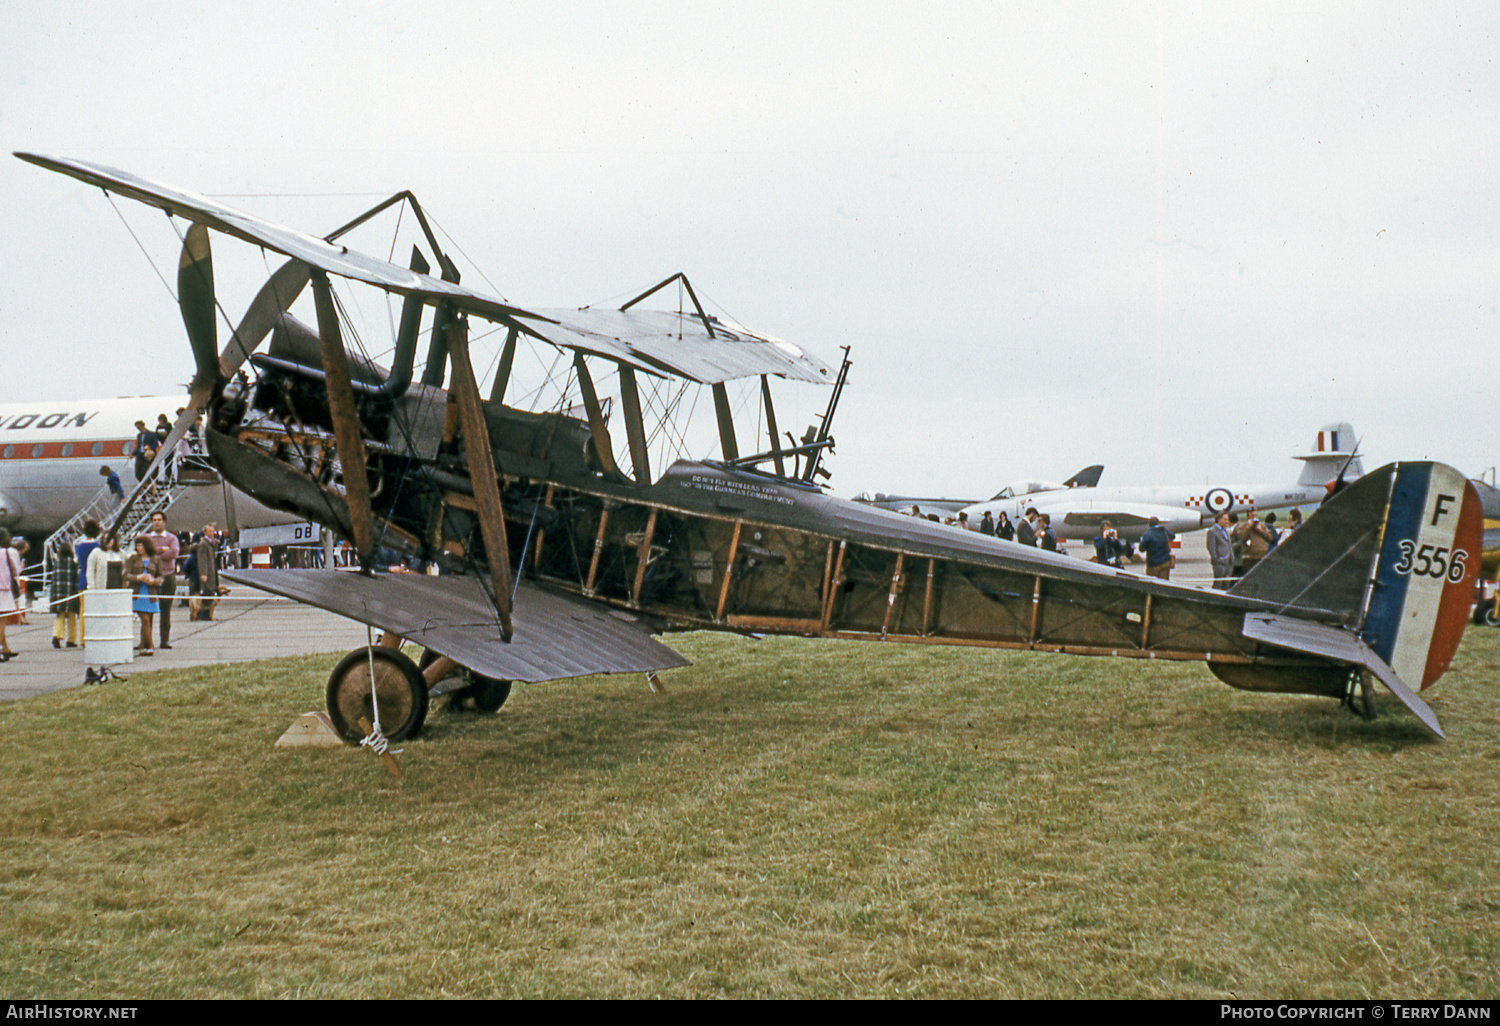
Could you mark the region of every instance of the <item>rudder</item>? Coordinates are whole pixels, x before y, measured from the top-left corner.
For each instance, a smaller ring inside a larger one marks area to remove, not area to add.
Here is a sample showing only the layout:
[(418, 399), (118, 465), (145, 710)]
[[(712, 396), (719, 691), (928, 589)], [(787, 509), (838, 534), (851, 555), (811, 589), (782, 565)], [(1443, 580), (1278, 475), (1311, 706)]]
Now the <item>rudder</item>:
[(1439, 462), (1389, 464), (1357, 480), (1331, 499), (1232, 588), (1230, 593), (1271, 602), (1281, 610), (1300, 608), (1334, 612), (1413, 689), (1427, 688), (1447, 670), (1467, 622), (1478, 574), (1483, 522), (1478, 493), (1460, 472)]
[(1411, 686), (1419, 690), (1430, 686), (1446, 671), (1462, 637), (1474, 599), (1482, 547), (1483, 517), (1478, 491), (1458, 470), (1440, 463), (1398, 464), (1384, 536), (1360, 633), (1365, 642)]

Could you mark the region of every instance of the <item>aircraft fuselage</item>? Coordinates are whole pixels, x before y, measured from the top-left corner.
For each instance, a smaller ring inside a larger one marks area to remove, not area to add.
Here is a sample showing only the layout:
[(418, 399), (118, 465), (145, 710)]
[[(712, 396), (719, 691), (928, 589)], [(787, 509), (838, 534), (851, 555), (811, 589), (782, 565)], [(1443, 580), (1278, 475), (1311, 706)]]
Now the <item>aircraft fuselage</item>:
[[(800, 481), (718, 463), (679, 461), (649, 485), (600, 468), (590, 449), (590, 429), (578, 419), (485, 404), (503, 502), (509, 565), (531, 580), (652, 618), (667, 630), (713, 629), (1176, 659), (1296, 669), (1292, 690), (1340, 694), (1348, 671), (1303, 656), (1266, 649), (1243, 636), (1244, 616), (1269, 604), (1101, 566), (837, 498)], [(372, 502), (380, 544), (461, 571), (489, 566), (464, 455), (442, 436), (446, 394), (435, 388), (415, 388), (397, 403), (369, 404), (362, 410)], [(305, 402), (296, 429), (279, 421), (277, 402), (291, 390), (272, 373), (252, 396), (233, 396), (215, 406), (208, 434), (210, 450), (229, 480), (266, 503), (351, 535), (332, 431)], [(1328, 624), (1346, 623), (1348, 614), (1302, 609), (1298, 614)], [(1257, 677), (1252, 687), (1282, 690)]]

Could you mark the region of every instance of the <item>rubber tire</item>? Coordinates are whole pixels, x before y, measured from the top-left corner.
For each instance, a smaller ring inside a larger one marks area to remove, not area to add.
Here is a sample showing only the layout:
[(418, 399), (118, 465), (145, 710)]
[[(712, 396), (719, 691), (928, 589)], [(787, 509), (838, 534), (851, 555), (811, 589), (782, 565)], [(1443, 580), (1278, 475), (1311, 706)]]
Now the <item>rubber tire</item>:
[[(477, 711), (488, 713), (497, 712), (507, 701), (512, 689), (512, 682), (482, 676), (466, 668), (461, 668), (464, 678), (470, 682), (467, 686), (449, 693), (454, 709), (462, 709), (464, 699), (471, 698)], [(438, 654), (430, 649), (424, 649), (419, 661), (420, 670), (424, 670), (438, 658)]]
[(495, 713), (504, 705), (511, 693), (512, 681), (494, 679), (470, 673), (474, 682), (470, 689), (470, 693), (478, 710), (487, 713)]
[(425, 722), (429, 700), (426, 683), (416, 665), (399, 650), (381, 647), (353, 650), (339, 662), (331, 673), (326, 690), (327, 710), (336, 730), (348, 741), (357, 742), (365, 736), (358, 723), (360, 715), (374, 721), (374, 711), (370, 696), (371, 666), (377, 683), (382, 728), (388, 740), (397, 741), (417, 736)]
[(1484, 610), (1482, 621), (1484, 625), (1492, 627), (1500, 627), (1500, 611), (1497, 611), (1494, 603), (1490, 603)]

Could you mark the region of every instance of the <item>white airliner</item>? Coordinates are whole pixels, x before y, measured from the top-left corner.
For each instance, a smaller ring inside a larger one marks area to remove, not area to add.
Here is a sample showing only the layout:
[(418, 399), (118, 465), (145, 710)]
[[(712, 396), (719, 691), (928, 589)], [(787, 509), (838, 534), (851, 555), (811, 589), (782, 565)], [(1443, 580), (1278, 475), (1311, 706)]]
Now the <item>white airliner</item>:
[[(161, 413), (172, 419), (185, 402), (185, 395), (70, 401), (45, 401), (0, 405), (0, 527), (35, 538), (45, 538), (79, 511), (106, 483), (99, 469), (106, 465), (116, 472), (127, 495), (135, 485), (134, 464), (135, 421), (154, 427)], [(196, 530), (206, 523), (242, 527), (294, 522), (296, 517), (274, 511), (218, 481), (216, 475), (203, 474), (168, 511), (169, 524), (177, 530)]]
[(1255, 509), (1259, 514), (1296, 507), (1314, 507), (1328, 495), (1327, 486), (1342, 474), (1346, 483), (1364, 475), (1356, 450), (1357, 440), (1352, 427), (1345, 423), (1328, 425), (1318, 432), (1316, 452), (1294, 457), (1304, 464), (1297, 481), (1254, 484), (1192, 485), (1138, 487), (1073, 487), (1041, 481), (1015, 481), (990, 500), (964, 508), (971, 529), (978, 525), (987, 510), (994, 516), (1003, 510), (1013, 522), (1029, 508), (1048, 514), (1059, 538), (1087, 540), (1097, 536), (1101, 522), (1108, 519), (1124, 539), (1137, 540), (1155, 516), (1173, 534), (1207, 527), (1219, 513)]

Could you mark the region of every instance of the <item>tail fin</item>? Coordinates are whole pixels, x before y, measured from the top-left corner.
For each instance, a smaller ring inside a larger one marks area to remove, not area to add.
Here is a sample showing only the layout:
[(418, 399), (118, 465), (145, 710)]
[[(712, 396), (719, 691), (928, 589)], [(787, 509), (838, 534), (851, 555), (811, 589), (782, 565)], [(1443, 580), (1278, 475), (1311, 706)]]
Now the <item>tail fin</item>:
[(1446, 671), (1466, 626), (1478, 575), (1483, 520), (1478, 492), (1460, 472), (1442, 463), (1416, 462), (1389, 464), (1357, 480), (1323, 506), (1231, 589), (1231, 593), (1274, 603), (1278, 608), (1299, 607), (1333, 611), (1413, 690), (1428, 687)]
[(1103, 465), (1091, 465), (1080, 471), (1064, 482), (1065, 487), (1071, 488), (1082, 487), (1096, 487), (1103, 471)]
[(1358, 440), (1352, 426), (1347, 423), (1325, 425), (1318, 433), (1314, 453), (1293, 457), (1305, 463), (1297, 483), (1303, 486), (1322, 487), (1342, 474), (1348, 481), (1363, 476), (1362, 462), (1357, 453)]

